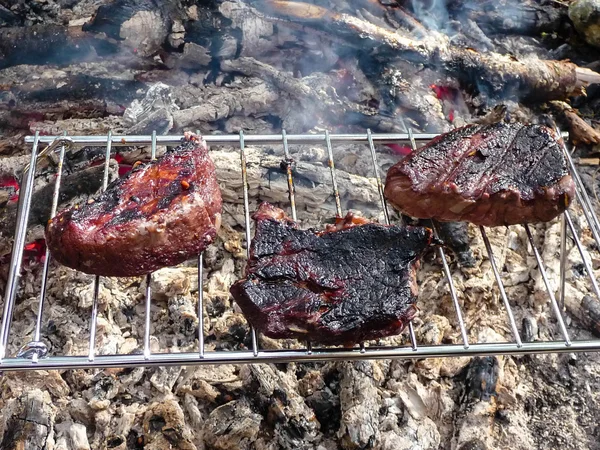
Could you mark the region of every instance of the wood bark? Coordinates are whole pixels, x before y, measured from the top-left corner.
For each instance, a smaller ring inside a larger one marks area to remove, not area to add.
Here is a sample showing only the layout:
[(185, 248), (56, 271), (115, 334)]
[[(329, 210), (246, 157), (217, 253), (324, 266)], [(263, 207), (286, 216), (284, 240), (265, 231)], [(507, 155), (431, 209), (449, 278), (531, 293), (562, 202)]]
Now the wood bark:
[(586, 144), (600, 144), (600, 132), (587, 123), (584, 119), (578, 116), (576, 111), (571, 106), (564, 102), (554, 101), (550, 103), (551, 107), (557, 111), (559, 116), (565, 123), (569, 131), (569, 137), (571, 142), (575, 145)]

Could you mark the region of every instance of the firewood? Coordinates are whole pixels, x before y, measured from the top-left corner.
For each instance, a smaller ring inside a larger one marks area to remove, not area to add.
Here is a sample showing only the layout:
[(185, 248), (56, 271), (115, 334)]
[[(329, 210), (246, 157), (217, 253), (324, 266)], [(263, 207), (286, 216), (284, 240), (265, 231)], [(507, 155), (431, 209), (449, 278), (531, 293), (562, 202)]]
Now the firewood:
[(267, 16), (277, 20), (300, 22), (308, 27), (313, 27), (345, 38), (364, 49), (369, 48), (387, 50), (396, 55), (418, 64), (441, 69), (460, 80), (467, 89), (477, 88), (498, 97), (507, 96), (520, 96), (534, 101), (560, 99), (576, 94), (593, 79), (600, 80), (600, 74), (588, 72), (585, 77), (581, 77), (576, 65), (567, 61), (548, 61), (535, 59), (519, 60), (493, 52), (481, 53), (469, 48), (461, 48), (451, 45), (446, 38), (437, 33), (431, 33), (428, 37), (421, 40), (415, 40), (387, 30), (348, 14), (339, 14), (318, 6), (295, 2), (269, 0), (261, 3), (261, 8), (267, 11)]
[(577, 113), (571, 106), (564, 102), (556, 101), (550, 102), (551, 106), (559, 112), (569, 128), (569, 138), (574, 145), (585, 144), (600, 144), (600, 132), (595, 129), (579, 116)]

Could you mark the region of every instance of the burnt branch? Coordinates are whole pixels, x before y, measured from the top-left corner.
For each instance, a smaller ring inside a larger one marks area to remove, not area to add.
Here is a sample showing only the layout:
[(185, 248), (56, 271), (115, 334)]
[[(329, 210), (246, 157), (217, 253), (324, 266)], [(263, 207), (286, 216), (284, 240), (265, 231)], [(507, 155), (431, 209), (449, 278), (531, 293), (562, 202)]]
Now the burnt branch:
[(351, 42), (374, 49), (385, 50), (415, 63), (442, 70), (460, 80), (468, 90), (476, 89), (498, 97), (504, 96), (540, 100), (562, 99), (578, 93), (591, 79), (600, 80), (600, 74), (587, 72), (585, 79), (579, 76), (578, 65), (565, 61), (548, 61), (535, 59), (517, 60), (509, 56), (491, 52), (480, 53), (472, 49), (453, 46), (444, 36), (432, 32), (427, 38), (416, 40), (409, 38), (348, 14), (339, 14), (317, 6), (299, 3), (270, 0), (263, 3), (263, 9), (268, 9), (269, 17), (279, 20), (297, 22), (347, 39)]

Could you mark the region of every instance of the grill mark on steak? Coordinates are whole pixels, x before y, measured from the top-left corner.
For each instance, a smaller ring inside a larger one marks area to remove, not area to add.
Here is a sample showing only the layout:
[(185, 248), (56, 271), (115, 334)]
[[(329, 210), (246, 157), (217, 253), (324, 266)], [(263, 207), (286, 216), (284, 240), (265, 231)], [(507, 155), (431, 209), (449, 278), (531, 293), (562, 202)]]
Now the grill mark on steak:
[(442, 221), (466, 221), (485, 226), (494, 226), (551, 221), (567, 208), (575, 194), (575, 186), (568, 172), (559, 136), (546, 126), (498, 123), (491, 125), (470, 125), (437, 137), (428, 144), (409, 155), (389, 170), (386, 178), (385, 195), (391, 204), (408, 216), (424, 219), (436, 219)]
[(62, 212), (49, 222), (46, 231), (46, 239), (52, 256), (61, 264), (88, 273), (107, 276), (134, 276), (146, 274), (163, 267), (179, 264), (201, 252), (214, 240), (220, 221), (222, 199), (215, 175), (215, 167), (209, 156), (205, 142), (191, 135), (186, 135), (186, 142), (160, 158), (147, 164), (141, 164), (122, 178), (114, 181), (95, 201)]
[(293, 338), (329, 344), (346, 344), (379, 338), (400, 333), (416, 313), (417, 288), (416, 273), (420, 258), (432, 241), (432, 230), (422, 227), (386, 226), (368, 222), (348, 215), (324, 231), (302, 230), (279, 209), (264, 202), (253, 216), (256, 223), (256, 232), (250, 247), (250, 255), (244, 279), (238, 281), (229, 289), (248, 320), (257, 329), (270, 338)]
[[(482, 165), (489, 161), (489, 167), (487, 167), (485, 171), (479, 174), (477, 168), (477, 164), (475, 164), (475, 171), (472, 172), (473, 175), (480, 175), (476, 183), (471, 175), (465, 170), (460, 172), (456, 182), (457, 185), (462, 183), (469, 184), (471, 181), (473, 186), (479, 185), (484, 178), (486, 183), (481, 187), (466, 195), (477, 195), (475, 191), (480, 191), (477, 193), (481, 193), (485, 192), (493, 178), (491, 175), (496, 172), (502, 163), (504, 158), (515, 141), (520, 130), (509, 129), (508, 132), (515, 131), (506, 137), (510, 136), (510, 144), (503, 146), (505, 147), (501, 155), (496, 160), (486, 157), (493, 154), (493, 150), (489, 152), (483, 153), (480, 147), (473, 151), (476, 153), (470, 159), (466, 161), (467, 164), (476, 162), (476, 158)], [(493, 143), (497, 144), (498, 140), (492, 135), (489, 140), (495, 141)]]

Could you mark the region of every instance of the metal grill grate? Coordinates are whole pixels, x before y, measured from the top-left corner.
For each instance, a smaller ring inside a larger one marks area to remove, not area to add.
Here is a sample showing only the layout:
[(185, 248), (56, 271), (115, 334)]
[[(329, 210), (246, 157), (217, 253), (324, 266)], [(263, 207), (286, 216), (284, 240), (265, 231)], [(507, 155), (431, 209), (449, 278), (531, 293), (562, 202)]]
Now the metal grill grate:
[[(562, 334), (562, 340), (554, 341), (522, 342), (485, 228), (480, 230), (514, 338), (513, 342), (482, 343), (470, 342), (458, 298), (444, 250), (438, 249), (446, 279), (449, 285), (458, 325), (462, 336), (462, 345), (450, 345), (422, 346), (418, 344), (412, 324), (408, 328), (410, 346), (388, 347), (366, 347), (362, 344), (352, 348), (314, 348), (309, 341), (304, 349), (288, 350), (260, 350), (256, 331), (252, 328), (252, 349), (247, 351), (205, 351), (203, 321), (202, 254), (198, 256), (198, 310), (199, 324), (197, 352), (179, 353), (152, 353), (150, 349), (150, 319), (151, 293), (150, 283), (146, 282), (144, 348), (142, 354), (96, 355), (96, 330), (98, 311), (99, 276), (95, 278), (88, 355), (78, 356), (49, 355), (41, 335), (41, 329), (50, 256), (47, 250), (42, 273), (38, 310), (33, 341), (23, 346), (16, 356), (6, 355), (7, 347), (21, 268), (36, 165), (39, 157), (50, 152), (59, 152), (59, 162), (52, 207), (52, 216), (56, 213), (65, 151), (67, 147), (105, 146), (104, 177), (103, 187), (107, 185), (110, 155), (113, 147), (123, 146), (150, 145), (155, 159), (157, 145), (176, 146), (182, 141), (180, 136), (114, 136), (110, 133), (106, 136), (53, 137), (36, 135), (25, 140), (32, 145), (31, 163), (24, 170), (19, 201), (16, 232), (6, 289), (0, 334), (0, 370), (15, 370), (145, 366), (338, 360), (394, 358), (414, 358), (586, 351), (600, 351), (600, 340), (571, 340), (562, 315), (564, 300), (567, 231), (569, 231), (579, 251), (596, 295), (600, 300), (600, 289), (589, 264), (569, 212), (564, 213), (561, 219), (561, 273), (559, 299), (555, 296), (529, 226), (524, 227), (548, 293), (548, 298)], [(290, 207), (293, 220), (297, 219), (290, 144), (318, 144), (326, 146), (331, 176), (332, 190), (338, 216), (343, 214), (337, 183), (332, 147), (336, 143), (367, 144), (372, 158), (374, 175), (377, 182), (382, 211), (386, 223), (390, 223), (374, 144), (409, 143), (414, 150), (417, 142), (425, 142), (434, 138), (435, 134), (372, 134), (369, 129), (366, 134), (345, 134), (287, 135), (284, 130), (281, 135), (232, 135), (204, 136), (209, 144), (239, 146), (243, 189), (246, 242), (250, 241), (250, 218), (245, 145), (281, 145), (284, 151)], [(600, 224), (568, 150), (564, 148), (570, 169), (577, 186), (576, 196), (595, 240), (600, 249)], [(49, 144), (40, 152), (41, 144)]]

